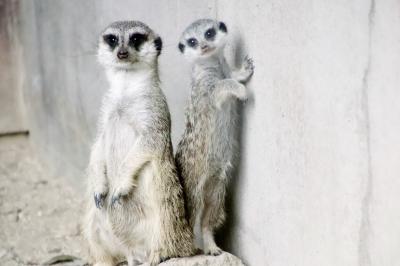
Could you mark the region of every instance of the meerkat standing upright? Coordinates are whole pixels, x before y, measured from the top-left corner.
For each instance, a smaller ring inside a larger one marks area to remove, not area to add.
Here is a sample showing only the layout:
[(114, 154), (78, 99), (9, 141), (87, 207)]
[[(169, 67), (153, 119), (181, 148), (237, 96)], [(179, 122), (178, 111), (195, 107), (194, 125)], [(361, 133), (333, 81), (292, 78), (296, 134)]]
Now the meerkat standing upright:
[(186, 111), (186, 127), (182, 139), (178, 145), (176, 156), (177, 166), (183, 180), (189, 214), (189, 222), (195, 232), (200, 228), (201, 235), (195, 238), (202, 238), (203, 244), (202, 250), (207, 254), (217, 255), (221, 253), (221, 249), (216, 244), (214, 238), (214, 232), (225, 220), (224, 204), (226, 187), (235, 158), (238, 152), (238, 140), (236, 134), (236, 123), (238, 119), (238, 99), (244, 101), (247, 97), (246, 88), (242, 83), (246, 82), (251, 76), (254, 68), (252, 60), (246, 57), (244, 64), (239, 70), (231, 72), (225, 60), (223, 53), (226, 40), (227, 28), (223, 22), (207, 19), (201, 19), (192, 23), (183, 33), (178, 48), (192, 64), (192, 87), (190, 101)]
[(160, 88), (157, 59), (162, 47), (161, 39), (146, 25), (137, 21), (122, 21), (113, 23), (104, 30), (99, 39), (98, 56), (99, 62), (104, 66), (111, 88), (104, 97), (97, 138), (92, 149), (88, 170), (88, 180), (89, 204), (84, 223), (84, 235), (88, 242), (90, 255), (95, 265), (115, 265), (119, 260), (127, 259), (129, 265), (140, 263), (158, 264), (162, 260), (172, 257), (191, 256), (193, 252), (192, 233), (185, 219), (183, 192), (175, 167), (170, 136), (170, 116), (165, 97)]

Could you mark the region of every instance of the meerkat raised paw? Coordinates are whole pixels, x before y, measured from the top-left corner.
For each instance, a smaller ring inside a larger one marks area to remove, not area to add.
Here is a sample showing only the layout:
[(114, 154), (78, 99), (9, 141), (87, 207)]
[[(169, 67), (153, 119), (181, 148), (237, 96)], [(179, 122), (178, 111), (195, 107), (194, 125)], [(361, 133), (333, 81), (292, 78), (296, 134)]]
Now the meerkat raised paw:
[(252, 59), (247, 56), (246, 56), (240, 69), (232, 71), (232, 77), (239, 82), (244, 83), (245, 83), (250, 79), (254, 72), (254, 64)]
[(127, 260), (129, 266), (141, 264), (156, 265), (167, 258), (189, 256), (194, 253), (192, 232), (186, 221), (182, 187), (178, 178), (174, 161), (170, 136), (170, 116), (165, 97), (160, 87), (158, 72), (158, 57), (162, 48), (162, 39), (144, 23), (136, 21), (121, 21), (112, 23), (100, 35), (98, 49), (98, 60), (105, 68), (110, 87), (103, 100), (97, 138), (92, 148), (88, 170), (88, 184), (87, 209), (84, 222), (84, 235), (88, 243), (91, 262), (95, 265), (116, 265), (119, 261)]
[(200, 232), (196, 237), (197, 246), (203, 250), (205, 254), (218, 255), (223, 251), (216, 245), (214, 238), (214, 232), (225, 220), (224, 206), (227, 183), (231, 174), (238, 152), (237, 122), (239, 117), (238, 110), (238, 101), (246, 101), (248, 93), (243, 83), (247, 82), (253, 74), (254, 66), (252, 59), (246, 57), (242, 66), (237, 70), (231, 71), (223, 55), (228, 30), (223, 22), (207, 19), (202, 19), (194, 22), (183, 32), (178, 48), (192, 66), (192, 86), (190, 99), (186, 114), (186, 128), (177, 149), (176, 158), (178, 169), (182, 177), (188, 206), (190, 224), (195, 232)]

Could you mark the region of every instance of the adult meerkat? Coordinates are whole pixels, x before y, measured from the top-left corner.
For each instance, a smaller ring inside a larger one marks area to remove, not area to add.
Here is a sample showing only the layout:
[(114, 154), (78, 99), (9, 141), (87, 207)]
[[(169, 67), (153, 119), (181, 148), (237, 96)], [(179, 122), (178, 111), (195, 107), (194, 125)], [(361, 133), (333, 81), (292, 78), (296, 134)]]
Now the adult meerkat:
[(224, 204), (226, 187), (235, 158), (238, 152), (238, 143), (236, 125), (238, 118), (238, 100), (246, 100), (247, 96), (246, 89), (243, 84), (252, 76), (254, 67), (251, 59), (246, 58), (242, 67), (236, 71), (231, 71), (225, 60), (223, 53), (227, 34), (227, 27), (223, 22), (207, 19), (202, 19), (194, 22), (183, 32), (178, 47), (183, 54), (192, 64), (192, 87), (190, 101), (186, 111), (186, 127), (182, 139), (178, 145), (176, 156), (177, 167), (183, 179), (189, 214), (189, 221), (195, 233), (200, 231), (200, 235), (196, 233), (196, 239), (202, 239), (203, 243), (202, 249), (207, 254), (217, 255), (221, 253), (221, 249), (216, 245), (213, 233), (225, 220)]
[(114, 265), (125, 258), (130, 266), (142, 263), (157, 264), (170, 257), (189, 256), (193, 254), (192, 233), (185, 218), (183, 191), (176, 172), (170, 136), (170, 116), (165, 97), (160, 88), (160, 82), (158, 74), (158, 57), (162, 48), (162, 41), (148, 26), (138, 21), (122, 21), (112, 23), (100, 35), (98, 47), (98, 60), (105, 68), (110, 87), (103, 100), (97, 137), (92, 148), (88, 170), (88, 208), (84, 223), (84, 235), (88, 242), (90, 256), (95, 265)]

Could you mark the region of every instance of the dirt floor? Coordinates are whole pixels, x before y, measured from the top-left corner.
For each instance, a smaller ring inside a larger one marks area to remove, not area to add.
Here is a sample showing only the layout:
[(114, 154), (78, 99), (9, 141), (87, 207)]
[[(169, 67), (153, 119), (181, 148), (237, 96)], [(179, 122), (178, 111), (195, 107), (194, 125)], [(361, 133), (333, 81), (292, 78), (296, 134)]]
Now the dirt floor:
[[(0, 265), (4, 266), (19, 265), (40, 265), (52, 258), (59, 255), (71, 255), (82, 258), (83, 254), (79, 226), (82, 210), (82, 196), (61, 177), (57, 178), (47, 175), (31, 151), (27, 136), (15, 136), (13, 137), (0, 137)], [(69, 265), (82, 265), (83, 262), (76, 261)]]

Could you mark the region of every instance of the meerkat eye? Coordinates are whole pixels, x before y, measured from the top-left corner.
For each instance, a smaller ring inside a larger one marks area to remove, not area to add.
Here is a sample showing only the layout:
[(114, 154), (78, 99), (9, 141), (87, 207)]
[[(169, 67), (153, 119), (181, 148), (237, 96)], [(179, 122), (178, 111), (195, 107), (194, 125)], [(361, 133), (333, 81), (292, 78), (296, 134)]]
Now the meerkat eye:
[(117, 46), (118, 42), (118, 37), (112, 34), (108, 34), (103, 37), (104, 41), (112, 48), (115, 48)]
[(147, 40), (147, 36), (143, 34), (139, 33), (135, 33), (131, 35), (129, 39), (129, 45), (134, 47), (137, 51), (141, 44), (142, 44)]
[(187, 40), (187, 42), (188, 46), (193, 47), (197, 46), (197, 40), (195, 38), (191, 38)]
[(213, 28), (208, 29), (205, 33), (205, 35), (204, 35), (207, 40), (211, 40), (215, 37), (216, 33), (215, 29)]

